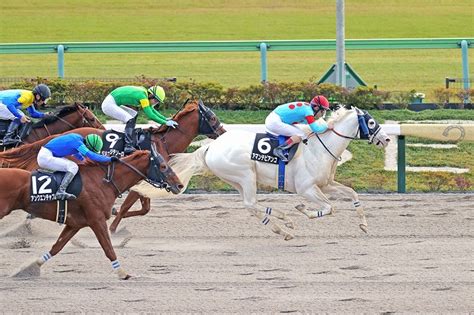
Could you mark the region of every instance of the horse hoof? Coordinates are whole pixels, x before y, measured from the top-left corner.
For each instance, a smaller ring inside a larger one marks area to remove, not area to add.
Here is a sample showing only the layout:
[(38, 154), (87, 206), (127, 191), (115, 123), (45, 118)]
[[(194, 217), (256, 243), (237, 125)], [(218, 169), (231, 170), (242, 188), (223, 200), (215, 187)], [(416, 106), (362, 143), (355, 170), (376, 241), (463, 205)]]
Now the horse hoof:
[(288, 233), (287, 235), (286, 233), (284, 240), (287, 241), (288, 241), (294, 238), (294, 236), (293, 235)]
[(286, 222), (285, 225), (286, 227), (291, 229), (295, 229), (295, 226), (293, 222)]
[(304, 204), (300, 204), (294, 207), (299, 211), (302, 212), (305, 210), (306, 206)]
[(121, 280), (129, 280), (132, 276), (128, 274), (126, 276), (120, 279)]
[(115, 216), (119, 213), (118, 212), (116, 208), (117, 207), (112, 207), (111, 214)]
[(359, 224), (360, 229), (364, 232), (367, 233), (368, 233), (368, 230), (367, 225), (363, 224)]

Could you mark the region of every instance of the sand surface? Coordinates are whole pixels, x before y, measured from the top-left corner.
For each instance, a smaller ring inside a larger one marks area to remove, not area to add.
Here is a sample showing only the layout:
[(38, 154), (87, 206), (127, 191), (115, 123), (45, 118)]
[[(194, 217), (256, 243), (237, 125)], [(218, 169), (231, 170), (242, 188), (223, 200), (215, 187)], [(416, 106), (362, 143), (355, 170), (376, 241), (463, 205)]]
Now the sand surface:
[(81, 230), (74, 244), (70, 244), (43, 266), (39, 278), (17, 278), (9, 276), (21, 265), (38, 257), (54, 243), (61, 229), (58, 224), (40, 219), (32, 220), (29, 229), (24, 228), (25, 213), (18, 210), (0, 221), (0, 313), (76, 313), (80, 312), (95, 313), (228, 313), (373, 313), (474, 313), (474, 194), (381, 194), (361, 195), (362, 204), (366, 207), (369, 233), (365, 234), (358, 228), (358, 217), (348, 201), (335, 201), (336, 211), (332, 216), (309, 220), (293, 207), (304, 200), (300, 196), (271, 194), (258, 196), (261, 204), (286, 211), (295, 224), (295, 239), (286, 241), (258, 222), (244, 207), (237, 195), (201, 194), (153, 201), (153, 209), (147, 216), (124, 219), (121, 226), (127, 228), (112, 237), (121, 265), (135, 277), (127, 281), (119, 281), (90, 229)]

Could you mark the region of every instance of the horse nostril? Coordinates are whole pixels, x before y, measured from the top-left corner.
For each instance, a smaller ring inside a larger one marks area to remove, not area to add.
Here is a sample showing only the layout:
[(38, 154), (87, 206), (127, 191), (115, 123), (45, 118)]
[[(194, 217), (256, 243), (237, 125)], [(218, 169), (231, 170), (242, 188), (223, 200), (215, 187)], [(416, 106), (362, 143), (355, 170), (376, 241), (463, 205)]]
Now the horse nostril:
[(184, 187), (185, 186), (181, 184), (177, 186), (179, 190), (182, 190)]
[(388, 143), (391, 141), (390, 138), (386, 138), (385, 141)]

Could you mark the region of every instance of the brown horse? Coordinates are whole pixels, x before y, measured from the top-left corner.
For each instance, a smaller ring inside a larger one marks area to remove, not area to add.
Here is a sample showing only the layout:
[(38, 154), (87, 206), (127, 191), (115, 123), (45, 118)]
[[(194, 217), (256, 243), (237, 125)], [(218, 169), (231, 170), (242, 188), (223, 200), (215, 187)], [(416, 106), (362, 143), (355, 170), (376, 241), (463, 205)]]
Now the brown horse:
[[(106, 255), (112, 263), (112, 267), (117, 273), (120, 279), (127, 279), (131, 276), (121, 268), (111, 242), (107, 227), (106, 220), (110, 218), (112, 206), (119, 195), (140, 181), (145, 180), (161, 187), (166, 187), (177, 195), (183, 186), (161, 155), (152, 150), (150, 151), (137, 151), (131, 155), (124, 158), (115, 163), (110, 163), (107, 170), (100, 166), (80, 166), (83, 188), (76, 200), (68, 201), (69, 207), (66, 218), (65, 227), (56, 242), (48, 252), (27, 268), (29, 273), (35, 272), (39, 274), (40, 268), (44, 263), (59, 252), (78, 231), (84, 227), (89, 226), (93, 231)], [(19, 169), (0, 169), (0, 219), (17, 209), (23, 209), (27, 212), (41, 218), (52, 221), (56, 221), (56, 202), (42, 203), (30, 203), (31, 172)], [(104, 173), (108, 175), (104, 184)]]
[[(28, 135), (23, 140), (23, 144), (32, 143), (54, 134), (60, 134), (67, 131), (83, 127), (89, 127), (101, 129), (105, 129), (104, 127), (94, 114), (85, 106), (76, 102), (75, 104), (63, 107), (56, 113), (31, 125), (31, 129)], [(12, 147), (6, 147), (0, 146), (0, 150), (7, 150)]]
[[(205, 135), (213, 139), (226, 132), (216, 115), (200, 101), (189, 103), (172, 118), (179, 123), (179, 127), (175, 129), (166, 127), (154, 128), (149, 128), (152, 143), (156, 144), (159, 153), (168, 161), (170, 154), (183, 152), (189, 145), (197, 135)], [(41, 141), (12, 150), (6, 152), (0, 153), (0, 164), (27, 170), (33, 170), (38, 168), (36, 157), (38, 152), (42, 145), (46, 144), (53, 137), (49, 137)], [(118, 225), (122, 218), (146, 214), (151, 210), (149, 198), (140, 195), (138, 192), (130, 191), (123, 203), (116, 217), (110, 226), (110, 231), (115, 232)], [(104, 130), (100, 130), (91, 128), (80, 128), (70, 131), (85, 136), (92, 133), (102, 136)], [(142, 209), (135, 211), (127, 212), (139, 198), (141, 201)]]

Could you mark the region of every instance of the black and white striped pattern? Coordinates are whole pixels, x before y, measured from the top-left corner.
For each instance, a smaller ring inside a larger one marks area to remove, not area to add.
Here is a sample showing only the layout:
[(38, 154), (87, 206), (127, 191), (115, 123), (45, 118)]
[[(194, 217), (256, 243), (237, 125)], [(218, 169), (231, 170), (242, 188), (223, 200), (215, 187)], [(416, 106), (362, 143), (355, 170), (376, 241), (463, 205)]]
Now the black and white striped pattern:
[(269, 223), (270, 219), (266, 216), (265, 216), (262, 221), (262, 224), (267, 225)]

